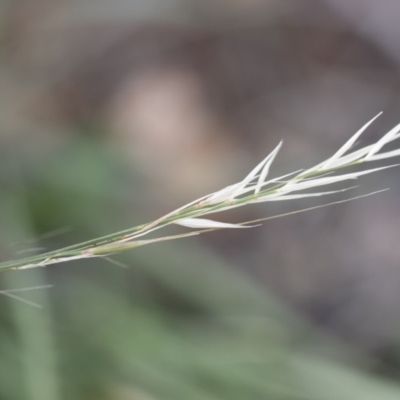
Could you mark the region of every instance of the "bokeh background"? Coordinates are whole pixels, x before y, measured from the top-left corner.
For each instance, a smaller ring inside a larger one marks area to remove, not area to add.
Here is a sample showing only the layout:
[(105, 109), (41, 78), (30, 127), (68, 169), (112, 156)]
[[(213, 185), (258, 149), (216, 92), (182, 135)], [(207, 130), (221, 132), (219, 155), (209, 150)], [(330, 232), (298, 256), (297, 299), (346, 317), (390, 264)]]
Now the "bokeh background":
[[(1, 0), (0, 9), (0, 259), (5, 260), (57, 248), (150, 221), (192, 200), (239, 180), (283, 138), (284, 146), (271, 171), (276, 175), (311, 166), (332, 154), (350, 135), (382, 109), (385, 114), (364, 134), (363, 143), (372, 143), (400, 120), (400, 5), (396, 0), (331, 0), (202, 0)], [(392, 190), (372, 197), (264, 223), (263, 227), (244, 231), (225, 231), (137, 249), (114, 258), (118, 265), (102, 260), (73, 262), (38, 270), (2, 273), (0, 280), (0, 399), (55, 400), (63, 399), (140, 400), (240, 400), (246, 399), (393, 400), (400, 399), (400, 288), (400, 177), (397, 168), (364, 178), (354, 195), (388, 187)], [(321, 204), (313, 199), (294, 203), (260, 205), (220, 216), (227, 222), (237, 222)], [(9, 291), (44, 285), (53, 287), (24, 293)], [(41, 309), (10, 297), (12, 293), (40, 305)]]

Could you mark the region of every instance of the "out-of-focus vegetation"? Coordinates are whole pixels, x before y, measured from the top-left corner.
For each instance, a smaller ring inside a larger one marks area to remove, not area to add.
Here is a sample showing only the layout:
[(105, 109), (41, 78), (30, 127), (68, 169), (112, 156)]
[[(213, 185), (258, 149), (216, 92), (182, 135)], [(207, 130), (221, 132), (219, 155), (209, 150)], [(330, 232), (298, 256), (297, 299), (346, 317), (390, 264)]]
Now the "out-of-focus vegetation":
[[(288, 147), (276, 169), (285, 172), (310, 165), (328, 155), (356, 129), (384, 107), (388, 126), (399, 120), (397, 45), (389, 40), (399, 27), (389, 23), (399, 6), (389, 2), (379, 10), (356, 1), (347, 10), (345, 2), (263, 2), (197, 2), (37, 1), (4, 2), (1, 14), (0, 113), (0, 259), (5, 260), (63, 246), (147, 222), (196, 197), (235, 181), (283, 137)], [(193, 238), (141, 248), (108, 260), (86, 260), (48, 268), (1, 274), (0, 319), (0, 398), (37, 400), (78, 399), (132, 400), (261, 399), (350, 399), (400, 399), (398, 342), (399, 268), (398, 170), (363, 183), (363, 191), (391, 186), (390, 194), (266, 224), (263, 229), (214, 233), (199, 239)], [(232, 215), (232, 222), (275, 213), (291, 206), (269, 205)], [(372, 29), (360, 31), (354, 11), (358, 6)], [(52, 288), (23, 292), (6, 291), (52, 284)], [(34, 302), (42, 309), (7, 296), (14, 294)], [(381, 121), (375, 135), (386, 132)]]

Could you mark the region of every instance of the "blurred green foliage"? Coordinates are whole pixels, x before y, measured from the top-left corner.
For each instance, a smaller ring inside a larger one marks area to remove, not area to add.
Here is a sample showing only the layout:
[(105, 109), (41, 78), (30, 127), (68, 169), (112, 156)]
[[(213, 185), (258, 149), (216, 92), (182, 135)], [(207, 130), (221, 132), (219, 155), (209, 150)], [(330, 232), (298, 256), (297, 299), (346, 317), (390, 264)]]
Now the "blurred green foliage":
[[(37, 400), (78, 399), (186, 400), (301, 399), (329, 400), (333, 399), (394, 400), (400, 398), (400, 386), (370, 373), (375, 361), (312, 327), (300, 317), (269, 295), (264, 288), (241, 271), (232, 268), (194, 238), (142, 248), (120, 255), (117, 260), (129, 268), (121, 268), (105, 260), (87, 260), (43, 269), (3, 273), (1, 277), (3, 290), (53, 284), (53, 288), (18, 294), (41, 305), (40, 309), (5, 296), (0, 296), (0, 398)], [(2, 147), (0, 182), (1, 254), (2, 259), (20, 256), (20, 251), (42, 246), (51, 249), (147, 221), (145, 207), (147, 192), (142, 180), (135, 176), (108, 144), (89, 139), (75, 139), (57, 151), (39, 158)], [(42, 236), (64, 227), (71, 228), (65, 234)]]

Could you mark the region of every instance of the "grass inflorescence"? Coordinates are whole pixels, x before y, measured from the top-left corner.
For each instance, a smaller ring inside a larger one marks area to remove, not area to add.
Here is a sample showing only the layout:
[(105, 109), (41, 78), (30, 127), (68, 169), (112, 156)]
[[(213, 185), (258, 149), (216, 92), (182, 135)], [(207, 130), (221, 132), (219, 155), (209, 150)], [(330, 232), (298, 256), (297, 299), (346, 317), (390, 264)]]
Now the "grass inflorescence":
[[(241, 181), (198, 199), (175, 210), (154, 221), (122, 231), (57, 250), (22, 259), (5, 262), (0, 264), (0, 270), (23, 269), (46, 266), (52, 264), (93, 257), (103, 257), (137, 247), (161, 241), (176, 239), (219, 229), (252, 227), (252, 221), (238, 224), (225, 223), (203, 218), (211, 214), (251, 204), (264, 202), (293, 200), (328, 195), (349, 190), (355, 186), (337, 190), (321, 191), (312, 191), (316, 188), (332, 185), (336, 183), (356, 179), (361, 176), (396, 166), (392, 165), (341, 174), (337, 172), (349, 167), (379, 160), (391, 158), (400, 155), (400, 149), (382, 152), (384, 146), (400, 137), (400, 124), (397, 125), (375, 143), (357, 150), (350, 152), (359, 137), (366, 129), (381, 113), (366, 124), (347, 141), (333, 156), (311, 168), (298, 171), (268, 180), (269, 170), (282, 145), (282, 142)], [(196, 230), (184, 234), (148, 239), (141, 239), (146, 235), (172, 224), (176, 224)], [(285, 214), (286, 215), (320, 207), (318, 206)]]

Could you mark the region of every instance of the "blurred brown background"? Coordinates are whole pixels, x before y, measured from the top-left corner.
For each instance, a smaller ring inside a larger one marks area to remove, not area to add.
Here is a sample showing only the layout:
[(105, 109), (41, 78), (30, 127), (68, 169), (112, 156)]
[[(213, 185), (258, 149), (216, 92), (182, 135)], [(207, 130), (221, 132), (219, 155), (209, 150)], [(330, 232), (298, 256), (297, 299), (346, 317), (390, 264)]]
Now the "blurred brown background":
[[(400, 120), (400, 29), (398, 21), (400, 5), (397, 1), (325, 0), (315, 1), (257, 0), (205, 1), (175, 0), (127, 1), (85, 0), (3, 0), (1, 10), (0, 109), (0, 190), (4, 193), (27, 192), (31, 237), (72, 224), (71, 242), (151, 220), (191, 200), (238, 180), (283, 138), (285, 144), (271, 171), (277, 175), (305, 168), (328, 157), (361, 126), (381, 110), (385, 113), (363, 136), (362, 143), (372, 143)], [(265, 223), (263, 227), (247, 231), (223, 231), (192, 240), (229, 264), (232, 270), (256, 282), (312, 324), (379, 359), (390, 376), (397, 376), (397, 344), (399, 339), (400, 273), (400, 248), (397, 242), (400, 230), (400, 182), (397, 168), (362, 179), (355, 195), (389, 187), (391, 191), (368, 198)], [(288, 204), (269, 204), (246, 209), (221, 217), (228, 221), (242, 221), (321, 203), (320, 199)], [(99, 211), (96, 229), (88, 228), (85, 218), (93, 203), (79, 200), (87, 191), (106, 200), (99, 210), (119, 211), (122, 215), (115, 225), (100, 221), (105, 212)], [(16, 219), (3, 217), (3, 242), (14, 240), (11, 227)], [(53, 267), (49, 275), (61, 292), (64, 265)], [(101, 170), (111, 151), (119, 166)], [(95, 267), (84, 272), (95, 282), (97, 274)], [(62, 188), (54, 198), (49, 187)], [(82, 150), (70, 150), (77, 142)], [(58, 237), (52, 245), (63, 243)]]

